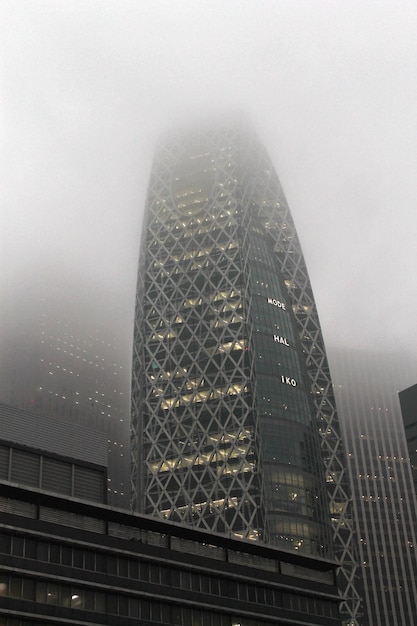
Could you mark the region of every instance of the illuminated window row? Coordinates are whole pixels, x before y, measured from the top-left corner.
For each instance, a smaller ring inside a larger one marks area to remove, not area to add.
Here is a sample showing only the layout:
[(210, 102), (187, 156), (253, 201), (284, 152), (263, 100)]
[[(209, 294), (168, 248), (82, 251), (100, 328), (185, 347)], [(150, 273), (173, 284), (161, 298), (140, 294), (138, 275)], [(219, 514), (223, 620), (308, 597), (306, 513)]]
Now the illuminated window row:
[[(213, 513), (230, 508), (236, 509), (238, 505), (238, 501), (237, 497), (227, 497), (222, 499), (212, 500), (206, 501), (198, 503), (194, 503), (190, 506), (186, 505), (182, 507), (175, 507), (175, 511), (190, 510), (193, 514), (201, 513), (208, 508), (211, 513)], [(168, 520), (173, 511), (173, 509), (166, 509), (161, 511), (162, 516)]]
[[(208, 315), (206, 319), (210, 328), (219, 328), (233, 324), (240, 323), (244, 321), (243, 315), (238, 315), (236, 309), (242, 309), (243, 305), (240, 303), (233, 303), (229, 305), (225, 305), (220, 311), (213, 311), (212, 315), (221, 315), (225, 316), (220, 318), (218, 317), (209, 319)], [(150, 340), (153, 341), (176, 338), (179, 334), (169, 327), (152, 334)], [(185, 320), (180, 316), (175, 317), (175, 324), (183, 324)]]
[[(193, 308), (206, 304), (210, 304), (213, 302), (225, 301), (223, 302), (231, 303), (234, 299), (238, 299), (243, 296), (239, 288), (234, 288), (229, 290), (216, 292), (213, 294), (208, 294), (204, 296), (199, 296), (187, 298), (180, 304), (184, 309)], [(147, 319), (147, 323), (152, 323), (152, 316), (159, 316), (158, 310), (154, 309), (148, 313), (151, 319)]]
[(182, 469), (200, 465), (221, 464), (234, 459), (242, 459), (242, 464), (230, 466), (223, 465), (218, 468), (219, 475), (228, 474), (233, 474), (243, 472), (252, 472), (254, 468), (254, 463), (243, 460), (249, 454), (253, 454), (250, 448), (249, 443), (245, 446), (235, 447), (231, 447), (224, 449), (214, 449), (207, 451), (200, 451), (197, 456), (187, 454), (172, 458), (165, 459), (161, 462), (154, 462), (148, 465), (152, 474), (164, 473), (176, 469)]
[[(220, 231), (223, 233), (225, 228), (237, 228), (238, 225), (236, 220), (229, 215), (225, 215), (223, 219), (219, 219), (220, 216), (216, 216), (206, 217), (198, 227), (199, 228), (186, 228), (181, 230), (181, 241), (188, 239), (193, 239), (197, 236), (209, 233), (214, 238), (215, 232)], [(232, 201), (229, 201), (228, 205), (232, 205)], [(239, 213), (236, 210), (235, 213)], [(213, 228), (213, 222), (215, 223)]]
[[(161, 369), (159, 364), (154, 359), (151, 364), (152, 372), (149, 377), (152, 381), (159, 380), (165, 380), (169, 381), (175, 379), (186, 377), (189, 375), (187, 368), (178, 366), (174, 371), (168, 371)], [(233, 351), (238, 351), (247, 350), (247, 341), (243, 339), (241, 340), (227, 342), (223, 344), (205, 347), (205, 352), (211, 356), (217, 352), (227, 354)]]
[(178, 397), (164, 398), (161, 403), (161, 409), (166, 410), (193, 403), (201, 403), (227, 396), (235, 396), (240, 394), (249, 392), (249, 387), (238, 383), (233, 385), (229, 385), (226, 387), (222, 387), (209, 390), (200, 391), (190, 394), (185, 394)]
[(191, 250), (185, 250), (180, 254), (176, 254), (174, 253), (162, 259), (158, 259), (153, 263), (153, 267), (159, 267), (163, 268), (166, 264), (170, 264), (173, 261), (177, 263), (183, 261), (199, 258), (211, 255), (217, 251), (224, 251), (238, 248), (236, 241), (229, 241), (224, 243), (217, 243), (211, 246), (202, 248), (195, 248)]

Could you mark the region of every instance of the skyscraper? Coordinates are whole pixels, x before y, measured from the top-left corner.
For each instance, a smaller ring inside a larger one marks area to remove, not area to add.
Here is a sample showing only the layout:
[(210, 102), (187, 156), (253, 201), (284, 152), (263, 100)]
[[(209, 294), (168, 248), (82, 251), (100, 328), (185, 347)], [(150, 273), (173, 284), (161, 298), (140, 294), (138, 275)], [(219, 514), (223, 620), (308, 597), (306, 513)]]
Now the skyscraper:
[[(113, 506), (129, 508), (129, 414), (128, 381), (124, 374), (128, 360), (128, 349), (123, 352), (123, 334), (116, 331), (122, 324), (114, 322), (121, 317), (120, 312), (106, 309), (104, 296), (97, 285), (78, 275), (71, 277), (65, 269), (54, 267), (46, 272), (44, 267), (32, 268), (25, 276), (24, 288), (4, 299), (2, 310), (2, 332), (0, 336), (0, 402), (41, 415), (48, 416), (78, 427), (82, 439), (82, 426), (96, 431), (99, 442), (104, 435), (107, 442), (108, 455), (107, 502)], [(97, 302), (102, 303), (103, 317), (97, 319)], [(44, 430), (42, 436), (44, 443), (48, 443), (49, 430)]]
[(417, 384), (415, 384), (410, 387), (401, 391), (399, 397), (407, 444), (414, 484), (415, 491), (417, 495)]
[(347, 451), (348, 465), (352, 488), (353, 509), (359, 540), (359, 549), (362, 577), (362, 591), (364, 602), (364, 615), (361, 623), (365, 626), (398, 626), (417, 623), (417, 602), (416, 583), (417, 577), (415, 516), (417, 507), (397, 391), (415, 379), (415, 363), (403, 353), (368, 353), (363, 350), (343, 349), (330, 349), (329, 353), (336, 396)]
[(341, 586), (349, 607), (344, 607), (350, 618), (356, 613), (357, 598), (353, 584), (355, 567), (342, 450), (327, 361), (311, 288), (296, 231), (281, 187), (268, 156), (252, 132), (239, 122), (167, 136), (158, 149), (151, 173), (138, 274), (132, 382), (133, 488), (135, 507), (148, 513), (200, 527), (325, 556), (332, 552), (331, 516), (337, 558), (345, 564), (341, 571)]

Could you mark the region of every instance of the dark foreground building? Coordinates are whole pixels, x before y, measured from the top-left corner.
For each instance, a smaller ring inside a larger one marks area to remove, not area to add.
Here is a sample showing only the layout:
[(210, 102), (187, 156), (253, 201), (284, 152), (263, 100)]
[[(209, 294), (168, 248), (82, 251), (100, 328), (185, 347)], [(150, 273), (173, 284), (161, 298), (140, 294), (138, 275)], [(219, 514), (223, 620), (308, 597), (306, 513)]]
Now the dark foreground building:
[(192, 526), (319, 556), (332, 556), (332, 539), (340, 565), (340, 585), (345, 601), (346, 623), (353, 624), (359, 602), (354, 587), (355, 560), (343, 452), (328, 366), (317, 312), (301, 248), (282, 188), (264, 148), (245, 124), (233, 122), (167, 136), (157, 151), (150, 179), (138, 274), (132, 383), (133, 481), (134, 507), (139, 511)]
[(323, 559), (313, 559), (294, 553), (192, 529), (137, 514), (131, 514), (102, 505), (90, 505), (71, 498), (65, 499), (36, 490), (30, 490), (0, 482), (0, 626), (98, 625), (117, 626), (153, 626), (157, 624), (197, 626), (338, 626), (338, 596), (335, 581), (335, 562)]

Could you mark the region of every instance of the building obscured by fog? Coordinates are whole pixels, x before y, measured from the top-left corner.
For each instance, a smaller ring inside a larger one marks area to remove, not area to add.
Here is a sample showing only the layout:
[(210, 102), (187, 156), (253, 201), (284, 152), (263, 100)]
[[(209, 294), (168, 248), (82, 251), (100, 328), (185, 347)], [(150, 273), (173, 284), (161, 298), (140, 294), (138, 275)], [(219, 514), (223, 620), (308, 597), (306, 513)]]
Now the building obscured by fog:
[(397, 392), (416, 378), (416, 362), (398, 353), (368, 353), (364, 351), (347, 349), (328, 349), (329, 357), (339, 415), (346, 446), (353, 501), (353, 508), (357, 529), (363, 586), (364, 614), (363, 624), (367, 626), (402, 626), (409, 623), (417, 623), (417, 595), (416, 590), (417, 570), (416, 552), (417, 548), (415, 518), (417, 506), (399, 400)]
[(75, 425), (60, 419), (56, 419), (6, 405), (0, 403), (0, 480), (76, 498), (94, 502), (105, 503), (107, 499), (107, 465), (108, 461), (107, 442), (104, 434), (79, 424)]
[(414, 483), (415, 490), (417, 494), (417, 384), (416, 384), (400, 392), (399, 396), (405, 431)]
[[(25, 288), (13, 299), (9, 299), (9, 308), (3, 311), (3, 330), (0, 336), (0, 402), (95, 430), (99, 436), (105, 435), (108, 446), (108, 502), (114, 506), (127, 507), (129, 496), (129, 395), (125, 361), (128, 351), (123, 348), (123, 332), (116, 336), (117, 330), (120, 326), (114, 318), (117, 313), (117, 300), (113, 311), (109, 306), (110, 298), (85, 281), (74, 280), (56, 271), (56, 279), (51, 279), (41, 273), (40, 278), (25, 284)], [(110, 309), (98, 317), (97, 310)]]
[(139, 267), (134, 334), (132, 388), (132, 457), (137, 459), (132, 471), (132, 489), (137, 510), (179, 523), (321, 556), (335, 553), (340, 562), (339, 579), (345, 623), (354, 624), (359, 599), (354, 586), (356, 563), (352, 550), (352, 526), (343, 451), (324, 344), (304, 257), (289, 207), (270, 158), (244, 118), (233, 114), (168, 133), (158, 145), (150, 178)]

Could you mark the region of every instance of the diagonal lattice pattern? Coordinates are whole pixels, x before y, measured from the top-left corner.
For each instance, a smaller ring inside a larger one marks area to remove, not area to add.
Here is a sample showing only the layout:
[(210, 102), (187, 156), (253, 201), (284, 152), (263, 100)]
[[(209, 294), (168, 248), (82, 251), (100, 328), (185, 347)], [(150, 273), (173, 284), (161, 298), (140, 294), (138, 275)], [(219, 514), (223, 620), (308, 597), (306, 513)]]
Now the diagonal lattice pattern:
[(299, 239), (287, 204), (282, 189), (277, 193), (278, 182), (275, 176), (265, 176), (265, 171), (271, 166), (268, 157), (263, 153), (264, 164), (259, 167), (256, 177), (256, 201), (262, 212), (264, 223), (274, 242), (274, 248), (292, 304), (299, 331), (311, 384), (311, 390), (321, 437), (321, 445), (326, 474), (326, 479), (333, 530), (333, 543), (337, 558), (341, 564), (338, 584), (343, 593), (344, 600), (341, 611), (345, 624), (357, 624), (357, 618), (360, 614), (360, 600), (355, 583), (357, 567), (357, 559), (347, 473), (343, 447), (327, 357), (315, 302)]
[(152, 169), (138, 275), (132, 385), (132, 489), (135, 508), (176, 521), (252, 539), (266, 541), (325, 556), (331, 554), (328, 505), (332, 522), (334, 550), (341, 564), (338, 583), (344, 595), (344, 613), (352, 624), (360, 604), (354, 587), (355, 567), (352, 529), (342, 447), (327, 360), (311, 287), (297, 235), (282, 189), (267, 156), (252, 134), (232, 125), (228, 129), (206, 130), (167, 138), (159, 150)]

